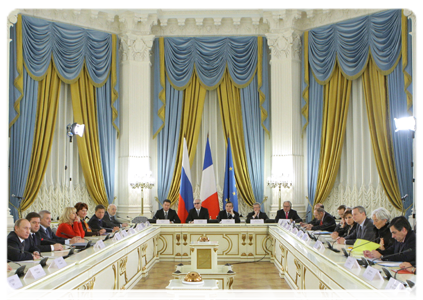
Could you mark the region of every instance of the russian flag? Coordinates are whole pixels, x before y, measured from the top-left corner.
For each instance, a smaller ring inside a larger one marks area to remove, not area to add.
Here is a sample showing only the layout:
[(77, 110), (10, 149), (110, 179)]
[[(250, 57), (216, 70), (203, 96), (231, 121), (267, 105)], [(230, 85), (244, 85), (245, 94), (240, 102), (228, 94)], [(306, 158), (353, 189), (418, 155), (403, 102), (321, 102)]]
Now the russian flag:
[(218, 195), (216, 189), (215, 179), (214, 172), (213, 164), (209, 142), (208, 136), (207, 140), (205, 152), (203, 168), (200, 194), (200, 198), (202, 202), (202, 207), (208, 208), (209, 215), (212, 219), (216, 219), (217, 216), (220, 210), (219, 206)]
[(193, 196), (193, 192), (191, 180), (190, 168), (190, 164), (188, 154), (187, 145), (184, 137), (183, 151), (182, 162), (181, 181), (179, 197), (178, 210), (178, 215), (182, 223), (185, 223), (186, 218), (188, 217), (188, 213), (190, 209), (194, 208), (193, 201), (194, 201)]

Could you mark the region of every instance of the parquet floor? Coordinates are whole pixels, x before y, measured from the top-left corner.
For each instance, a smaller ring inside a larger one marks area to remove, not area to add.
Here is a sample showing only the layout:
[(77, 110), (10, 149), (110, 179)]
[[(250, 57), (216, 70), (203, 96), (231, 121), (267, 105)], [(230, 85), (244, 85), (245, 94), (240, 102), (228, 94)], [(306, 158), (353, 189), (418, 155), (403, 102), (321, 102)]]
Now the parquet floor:
[[(257, 262), (255, 263), (251, 263), (233, 264), (232, 268), (236, 273), (235, 279), (233, 285), (233, 289), (291, 289), (285, 281), (279, 277), (276, 267), (271, 262)], [(134, 286), (133, 290), (142, 289), (164, 289), (169, 284), (169, 280), (173, 279), (172, 274), (178, 262), (157, 262), (150, 271), (147, 277), (143, 278)]]

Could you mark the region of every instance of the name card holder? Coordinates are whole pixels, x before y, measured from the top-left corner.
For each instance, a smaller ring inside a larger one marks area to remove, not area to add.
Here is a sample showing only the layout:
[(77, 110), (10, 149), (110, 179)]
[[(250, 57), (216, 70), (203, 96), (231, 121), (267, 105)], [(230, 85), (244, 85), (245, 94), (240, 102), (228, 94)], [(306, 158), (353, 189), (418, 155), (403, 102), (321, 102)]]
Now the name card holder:
[(158, 219), (157, 221), (156, 219), (156, 224), (170, 224), (170, 220), (168, 219)]
[(314, 245), (313, 244), (313, 248), (317, 250), (321, 250), (322, 246), (324, 250), (324, 247), (321, 241), (316, 241)]
[(96, 250), (99, 250), (105, 248), (105, 244), (104, 244), (103, 240), (98, 240), (95, 244), (93, 248)]
[(390, 290), (404, 290), (405, 288), (403, 283), (397, 280), (392, 277), (391, 277), (388, 282), (388, 283), (385, 288), (385, 289)]
[(221, 222), (221, 224), (235, 224), (235, 220), (233, 219), (222, 219)]
[(303, 237), (300, 239), (306, 242), (310, 241), (310, 239), (308, 235), (309, 234), (304, 233)]
[(207, 220), (205, 219), (194, 219), (194, 222), (192, 223), (197, 224), (207, 224)]
[(48, 269), (55, 268), (60, 269), (66, 266), (67, 265), (65, 259), (64, 261), (63, 257), (59, 257), (59, 258), (54, 259), (52, 263), (49, 265)]
[(291, 229), (291, 231), (295, 236), (298, 232), (298, 229), (294, 227), (294, 228)]
[(128, 236), (128, 232), (127, 234), (126, 230), (122, 230), (121, 233), (121, 234), (123, 238)]
[(10, 287), (14, 289), (18, 289), (22, 287), (23, 285), (19, 278), (17, 274), (14, 275), (7, 278)]
[(149, 227), (151, 225), (149, 221), (146, 221), (145, 223), (145, 227)]
[(279, 219), (278, 221), (278, 225), (282, 227), (284, 227), (287, 223), (288, 225), (289, 220), (287, 219)]
[(145, 223), (141, 223), (137, 225), (136, 228), (137, 231), (140, 231), (146, 227), (147, 226), (143, 224)]
[(370, 266), (368, 266), (363, 274), (363, 277), (368, 280), (370, 281), (377, 280), (383, 280), (383, 278), (379, 271), (379, 270), (376, 269)]
[(131, 227), (128, 231), (128, 235), (131, 235), (136, 233), (136, 231), (132, 228)]
[(251, 219), (250, 222), (250, 224), (264, 224), (264, 219)]
[(28, 271), (25, 276), (24, 279), (31, 278), (37, 279), (42, 277), (46, 275), (45, 271), (43, 269), (40, 264), (37, 265), (28, 269)]
[(344, 265), (344, 267), (350, 270), (354, 268), (356, 268), (360, 269), (360, 265), (358, 264), (357, 259), (356, 259), (353, 257), (349, 256), (346, 261)]
[(121, 234), (120, 236), (119, 232), (116, 232), (114, 235), (113, 239), (114, 241), (118, 241), (122, 239)]
[(298, 231), (297, 235), (296, 236), (301, 239), (303, 237), (304, 233), (303, 231)]

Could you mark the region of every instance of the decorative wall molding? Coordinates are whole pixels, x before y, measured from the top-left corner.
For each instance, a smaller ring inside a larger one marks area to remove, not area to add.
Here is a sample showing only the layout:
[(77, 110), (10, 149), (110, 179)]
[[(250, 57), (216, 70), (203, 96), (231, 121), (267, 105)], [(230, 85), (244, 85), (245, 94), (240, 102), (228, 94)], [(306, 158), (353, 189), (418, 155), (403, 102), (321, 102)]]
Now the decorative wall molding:
[(332, 214), (336, 215), (337, 207), (342, 204), (346, 205), (348, 207), (353, 207), (359, 205), (364, 207), (369, 218), (371, 217), (371, 213), (375, 208), (383, 207), (390, 211), (392, 217), (400, 216), (402, 212), (393, 207), (386, 196), (386, 195), (380, 183), (377, 187), (369, 186), (354, 187), (344, 186), (340, 184), (333, 188), (327, 199), (324, 201), (325, 210)]
[(412, 20), (411, 21), (413, 24), (413, 32), (418, 31), (416, 32), (420, 32), (420, 8), (404, 8), (404, 16), (405, 16)]
[(272, 33), (266, 34), (267, 39), (269, 47), (271, 51), (271, 64), (275, 59), (279, 60), (284, 59), (294, 59), (300, 61), (301, 57), (302, 46), (301, 39), (302, 32), (297, 30), (290, 29), (284, 31), (280, 33)]
[(130, 33), (123, 33), (119, 35), (121, 43), (120, 44), (120, 50), (121, 62), (129, 61), (133, 61), (148, 62), (151, 64), (151, 51), (153, 43), (155, 37), (152, 35), (144, 35), (144, 36), (136, 34)]

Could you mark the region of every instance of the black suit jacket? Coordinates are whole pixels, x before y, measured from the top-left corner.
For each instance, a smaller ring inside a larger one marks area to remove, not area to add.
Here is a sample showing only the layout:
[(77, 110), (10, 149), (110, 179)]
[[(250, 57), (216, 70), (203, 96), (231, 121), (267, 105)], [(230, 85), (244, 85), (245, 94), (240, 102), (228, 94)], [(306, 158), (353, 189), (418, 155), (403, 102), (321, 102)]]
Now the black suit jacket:
[(246, 223), (250, 223), (250, 220), (253, 219), (263, 219), (264, 221), (268, 219), (269, 219), (266, 213), (260, 211), (259, 216), (256, 218), (253, 217), (255, 213), (254, 211), (250, 213), (247, 216)]
[(327, 213), (325, 213), (323, 217), (322, 224), (321, 226), (319, 220), (318, 223), (311, 228), (311, 230), (319, 230), (330, 231), (334, 231), (334, 230), (336, 226), (336, 222), (333, 216)]
[[(375, 241), (378, 243), (380, 243), (380, 239), (383, 238), (384, 242), (384, 248), (387, 249), (394, 244), (395, 240), (392, 236), (391, 232), (389, 228), (389, 222), (379, 229), (375, 228), (376, 233), (376, 237), (379, 239)], [(383, 250), (377, 249), (376, 250), (380, 252)]]
[[(291, 219), (295, 221), (296, 222), (302, 222), (302, 220), (298, 215), (296, 210), (294, 210), (290, 209), (290, 210), (288, 213), (288, 219)], [(286, 219), (286, 215), (284, 210), (282, 209), (277, 211), (277, 214), (275, 218), (275, 222), (278, 223), (278, 220), (281, 219)]]
[(108, 224), (102, 220), (105, 218), (101, 219), (100, 219), (94, 214), (88, 222), (89, 227), (96, 230), (104, 229), (102, 228), (106, 229), (106, 232), (110, 232), (114, 231), (111, 229), (114, 227), (108, 227)]
[(373, 224), (372, 220), (368, 218), (367, 217), (363, 225), (363, 229), (359, 230), (360, 225), (358, 223), (355, 230), (350, 234), (345, 237), (346, 243), (346, 244), (351, 245), (355, 243), (356, 239), (363, 239), (369, 241), (375, 241), (376, 237), (376, 228)]
[[(177, 223), (181, 223), (180, 219), (175, 210), (171, 209), (169, 209), (168, 214), (168, 220), (169, 218), (170, 222)], [(163, 208), (159, 210), (158, 209), (155, 215), (154, 214), (153, 219), (157, 220), (158, 219), (165, 219), (164, 212)]]
[[(415, 232), (412, 230), (408, 232), (403, 243), (399, 242), (396, 239), (390, 247), (383, 251), (379, 251), (384, 257), (391, 254), (396, 254), (387, 258), (381, 258), (385, 261), (390, 261), (409, 262), (413, 265), (415, 265), (416, 259), (416, 237)], [(412, 251), (403, 253), (401, 254), (397, 254), (404, 251), (412, 248)]]
[[(42, 244), (42, 239), (45, 239), (41, 237), (40, 231), (38, 231), (32, 237), (32, 232), (30, 235), (27, 240), (34, 247), (39, 248), (41, 252), (52, 252), (50, 244), (51, 245), (55, 243), (50, 242)], [(42, 228), (39, 229), (41, 230)]]
[(116, 216), (110, 217), (110, 216), (108, 212), (106, 211), (104, 216), (102, 220), (106, 223), (107, 226), (105, 227), (111, 228), (116, 227), (120, 227), (122, 223), (118, 221), (115, 217)]
[[(47, 235), (42, 226), (39, 230), (38, 232), (40, 235), (41, 239), (45, 239), (53, 241), (55, 243), (65, 244), (66, 238), (59, 237), (54, 234), (50, 227), (49, 227), (45, 229), (49, 232), (48, 233)], [(47, 242), (45, 242), (42, 240), (41, 243), (42, 244), (47, 244)]]
[[(33, 260), (33, 256), (34, 255), (30, 254), (35, 251), (42, 252), (37, 248), (32, 245), (25, 240), (23, 246), (19, 238), (15, 232), (11, 231), (7, 237), (8, 249), (7, 251), (8, 255), (7, 259), (12, 261), (16, 261)], [(29, 253), (25, 252), (23, 251), (27, 251), (31, 253)]]
[(223, 219), (235, 219), (235, 223), (240, 223), (239, 213), (235, 211), (234, 210), (234, 215), (236, 216), (232, 217), (230, 214), (229, 218), (228, 218), (226, 210), (221, 210), (223, 211), (220, 211), (217, 217), (217, 219), (219, 222)]
[(207, 208), (201, 207), (199, 216), (198, 216), (195, 208), (194, 208), (190, 210), (187, 218), (186, 219), (186, 223), (190, 223), (189, 222), (194, 220), (195, 219), (204, 219), (208, 220), (209, 218), (209, 213)]

